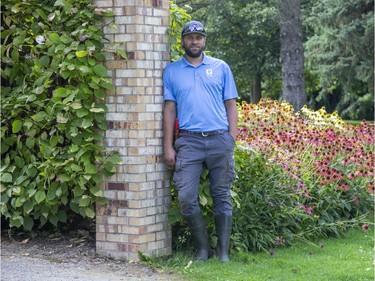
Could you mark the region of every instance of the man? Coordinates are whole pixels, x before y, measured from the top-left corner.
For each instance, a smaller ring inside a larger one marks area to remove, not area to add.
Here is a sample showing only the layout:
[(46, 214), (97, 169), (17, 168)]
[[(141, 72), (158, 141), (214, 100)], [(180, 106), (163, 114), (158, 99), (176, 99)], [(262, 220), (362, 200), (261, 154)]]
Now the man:
[[(165, 102), (163, 115), (164, 137), (164, 157), (167, 164), (175, 166), (174, 181), (178, 196), (181, 213), (185, 219), (193, 236), (198, 242), (199, 248), (196, 259), (200, 261), (206, 261), (212, 254), (209, 244), (205, 221), (201, 213), (198, 200), (198, 190), (202, 169), (206, 168), (209, 172), (210, 190), (214, 205), (216, 231), (218, 236), (218, 243), (216, 253), (220, 261), (225, 262), (229, 261), (228, 255), (232, 225), (232, 207), (230, 193), (231, 184), (235, 177), (233, 154), (237, 129), (238, 116), (236, 102), (238, 96), (232, 73), (228, 65), (221, 60), (215, 58), (207, 57), (204, 52), (206, 41), (206, 33), (202, 22), (192, 21), (185, 24), (181, 36), (181, 43), (185, 51), (185, 57), (166, 66), (163, 77)], [(173, 146), (173, 138), (176, 117), (178, 121), (179, 136)]]

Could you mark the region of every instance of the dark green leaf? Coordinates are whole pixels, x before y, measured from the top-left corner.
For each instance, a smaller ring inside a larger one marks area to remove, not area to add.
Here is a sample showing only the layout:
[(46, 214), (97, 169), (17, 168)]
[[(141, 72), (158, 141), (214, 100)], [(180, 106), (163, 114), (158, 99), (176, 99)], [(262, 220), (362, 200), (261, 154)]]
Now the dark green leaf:
[(13, 178), (12, 180), (12, 175), (9, 173), (2, 173), (1, 176), (0, 180), (2, 181), (0, 182), (4, 182), (8, 183), (12, 182)]
[(32, 116), (30, 117), (36, 122), (40, 122), (44, 120), (47, 114), (45, 112), (41, 111)]
[(107, 71), (107, 70), (104, 65), (100, 64), (97, 65), (93, 67), (94, 73), (100, 77), (106, 77), (108, 76)]
[(63, 174), (59, 176), (60, 183), (61, 182), (66, 182), (71, 180), (71, 179), (70, 175), (66, 174)]
[(18, 120), (14, 120), (16, 121), (13, 121), (12, 126), (12, 132), (14, 133), (18, 133), (22, 128), (22, 121)]
[(112, 155), (108, 157), (108, 161), (114, 164), (119, 164), (123, 162), (122, 158), (118, 155)]
[(23, 220), (23, 226), (25, 229), (26, 230), (31, 231), (32, 227), (33, 229), (34, 224), (34, 220), (32, 218), (28, 217), (24, 217)]
[(94, 218), (95, 216), (95, 211), (91, 208), (86, 208), (86, 216), (90, 218)]
[(48, 37), (52, 42), (52, 43), (57, 44), (58, 44), (62, 41), (60, 41), (60, 37), (57, 33), (53, 32), (54, 33), (50, 33)]
[(91, 164), (87, 165), (85, 165), (85, 172), (89, 174), (94, 174), (98, 173), (98, 170), (96, 166)]
[(45, 200), (46, 196), (45, 192), (42, 190), (38, 191), (35, 195), (35, 197), (34, 197), (38, 204), (39, 204), (43, 201)]

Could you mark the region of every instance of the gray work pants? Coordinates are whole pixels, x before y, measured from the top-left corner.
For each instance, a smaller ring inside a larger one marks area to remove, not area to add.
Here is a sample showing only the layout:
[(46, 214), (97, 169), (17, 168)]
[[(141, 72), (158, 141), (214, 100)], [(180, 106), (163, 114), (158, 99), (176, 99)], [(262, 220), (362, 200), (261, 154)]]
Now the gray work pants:
[(224, 133), (212, 136), (192, 135), (181, 133), (179, 138), (175, 141), (175, 147), (177, 154), (175, 172), (173, 178), (175, 186), (177, 191), (181, 214), (185, 217), (195, 215), (200, 209), (198, 199), (198, 191), (200, 180), (200, 176), (204, 167), (209, 171), (210, 191), (214, 206), (214, 211), (215, 215), (232, 215), (232, 206), (230, 192), (231, 184), (235, 178), (234, 165), (234, 158), (233, 156), (235, 141), (228, 131)]

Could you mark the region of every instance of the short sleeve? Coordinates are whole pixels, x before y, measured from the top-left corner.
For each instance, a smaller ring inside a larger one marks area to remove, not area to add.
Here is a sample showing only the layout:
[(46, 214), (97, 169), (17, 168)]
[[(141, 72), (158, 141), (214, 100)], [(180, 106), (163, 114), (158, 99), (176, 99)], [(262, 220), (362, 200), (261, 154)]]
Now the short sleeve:
[(229, 66), (225, 63), (224, 64), (224, 70), (225, 78), (224, 76), (225, 81), (224, 82), (223, 99), (225, 100), (234, 99), (238, 98), (238, 93), (236, 87), (234, 78), (231, 70)]
[(164, 101), (169, 100), (176, 101), (175, 97), (174, 97), (172, 89), (171, 76), (171, 72), (170, 65), (167, 65), (167, 66), (164, 71), (163, 76), (163, 93)]

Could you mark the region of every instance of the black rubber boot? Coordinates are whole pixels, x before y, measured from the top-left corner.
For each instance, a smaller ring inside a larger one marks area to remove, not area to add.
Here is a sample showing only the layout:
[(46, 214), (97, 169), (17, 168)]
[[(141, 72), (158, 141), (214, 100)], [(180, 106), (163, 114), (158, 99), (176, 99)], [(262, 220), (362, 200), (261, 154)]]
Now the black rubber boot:
[(232, 227), (232, 216), (219, 215), (215, 215), (215, 223), (218, 240), (216, 254), (220, 262), (227, 262), (229, 261), (228, 252), (229, 254), (230, 243), (230, 239)]
[(196, 260), (199, 261), (205, 261), (212, 256), (212, 252), (209, 243), (205, 220), (204, 219), (200, 212), (195, 215), (187, 217), (185, 217), (185, 219), (187, 223), (192, 235), (196, 240), (198, 243), (198, 251), (196, 256)]

